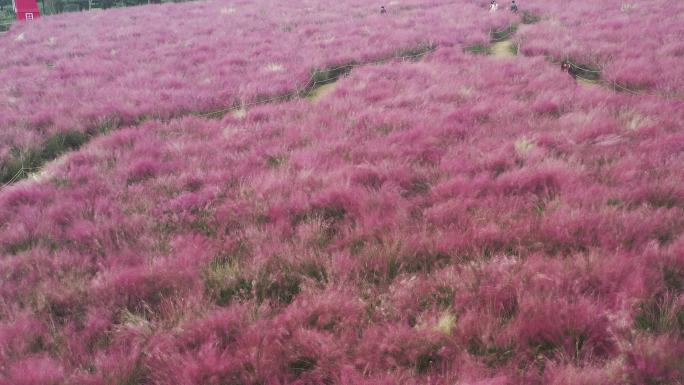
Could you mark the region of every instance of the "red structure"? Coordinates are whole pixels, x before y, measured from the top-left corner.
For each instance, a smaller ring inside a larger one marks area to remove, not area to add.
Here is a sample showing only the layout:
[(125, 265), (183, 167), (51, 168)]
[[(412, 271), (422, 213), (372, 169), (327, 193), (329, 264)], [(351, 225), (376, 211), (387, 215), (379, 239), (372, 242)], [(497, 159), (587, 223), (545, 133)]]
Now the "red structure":
[(25, 20), (30, 21), (39, 18), (40, 14), (39, 8), (36, 0), (13, 0), (15, 12), (17, 16), (17, 20)]

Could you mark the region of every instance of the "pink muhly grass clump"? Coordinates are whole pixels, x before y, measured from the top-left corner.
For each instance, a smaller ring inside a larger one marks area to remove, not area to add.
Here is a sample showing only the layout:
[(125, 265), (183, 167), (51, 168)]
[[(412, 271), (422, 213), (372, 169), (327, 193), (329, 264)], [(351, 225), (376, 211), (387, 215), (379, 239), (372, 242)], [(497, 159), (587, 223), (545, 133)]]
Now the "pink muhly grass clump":
[(7, 377), (0, 379), (0, 384), (7, 385), (13, 384), (22, 385), (57, 385), (64, 381), (65, 375), (62, 367), (53, 359), (45, 357), (36, 357), (26, 359), (15, 363), (7, 369)]

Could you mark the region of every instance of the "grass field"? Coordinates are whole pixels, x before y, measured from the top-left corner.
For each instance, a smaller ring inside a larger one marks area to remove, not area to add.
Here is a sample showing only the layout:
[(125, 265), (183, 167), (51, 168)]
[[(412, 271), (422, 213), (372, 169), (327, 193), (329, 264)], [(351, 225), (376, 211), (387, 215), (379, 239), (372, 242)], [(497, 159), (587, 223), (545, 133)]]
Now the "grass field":
[[(6, 171), (19, 161), (22, 177), (8, 179), (0, 191), (0, 385), (241, 385), (310, 384), (559, 385), (684, 384), (684, 107), (678, 75), (684, 58), (668, 34), (684, 12), (678, 4), (662, 12), (660, 1), (520, 1), (521, 13), (487, 11), (488, 1), (406, 0), (386, 4), (387, 14), (361, 0), (234, 1), (215, 0), (47, 17), (31, 25), (16, 25), (0, 38), (0, 154)], [(645, 60), (663, 72), (627, 74), (626, 69)], [(570, 61), (578, 79), (560, 70), (560, 60)], [(640, 48), (664, 42), (661, 57)]]

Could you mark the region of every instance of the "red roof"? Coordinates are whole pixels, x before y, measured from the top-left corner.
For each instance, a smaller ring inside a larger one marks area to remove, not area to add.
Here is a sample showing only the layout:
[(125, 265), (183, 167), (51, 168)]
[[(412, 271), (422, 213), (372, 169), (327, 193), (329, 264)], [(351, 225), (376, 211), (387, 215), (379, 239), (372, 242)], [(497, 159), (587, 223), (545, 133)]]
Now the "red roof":
[(17, 12), (39, 12), (39, 9), (37, 4), (37, 0), (15, 0), (15, 4), (16, 6)]

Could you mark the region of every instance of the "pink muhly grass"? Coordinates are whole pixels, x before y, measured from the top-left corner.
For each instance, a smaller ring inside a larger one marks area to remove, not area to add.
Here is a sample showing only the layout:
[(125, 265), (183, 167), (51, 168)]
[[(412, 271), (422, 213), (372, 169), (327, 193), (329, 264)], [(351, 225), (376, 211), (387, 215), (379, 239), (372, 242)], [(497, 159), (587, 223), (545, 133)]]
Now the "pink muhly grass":
[(0, 112), (0, 161), (4, 162), (10, 149), (16, 146), (24, 150), (40, 148), (50, 136), (67, 131), (94, 133), (151, 118), (166, 118), (222, 109), (271, 97), (294, 93), (306, 87), (314, 70), (322, 70), (350, 63), (365, 63), (411, 53), (419, 46), (441, 45), (458, 47), (488, 40), (488, 31), (511, 23), (513, 18), (506, 13), (482, 19), (480, 7), (466, 3), (455, 6), (447, 2), (422, 0), (391, 7), (392, 17), (383, 17), (365, 3), (356, 1), (310, 3), (305, 1), (283, 4), (278, 2), (238, 3), (223, 2), (168, 5), (145, 8), (145, 23), (140, 20), (140, 9), (109, 10), (106, 14), (66, 14), (48, 18), (29, 26), (17, 25), (0, 44), (0, 50), (13, 53), (0, 58), (2, 68), (0, 100), (6, 101)]
[(190, 117), (166, 122), (151, 121), (103, 135), (68, 156), (42, 180), (21, 182), (0, 192), (0, 295), (0, 372), (12, 383), (290, 384), (321, 383), (362, 384), (539, 384), (647, 382), (675, 383), (681, 380), (683, 253), (681, 192), (676, 182), (682, 171), (681, 103), (652, 96), (633, 98), (607, 91), (584, 89), (537, 57), (500, 62), (463, 53), (460, 47), (445, 46), (420, 62), (394, 63), (358, 68), (318, 105), (299, 100), (251, 108), (243, 118), (228, 115), (219, 121)]

